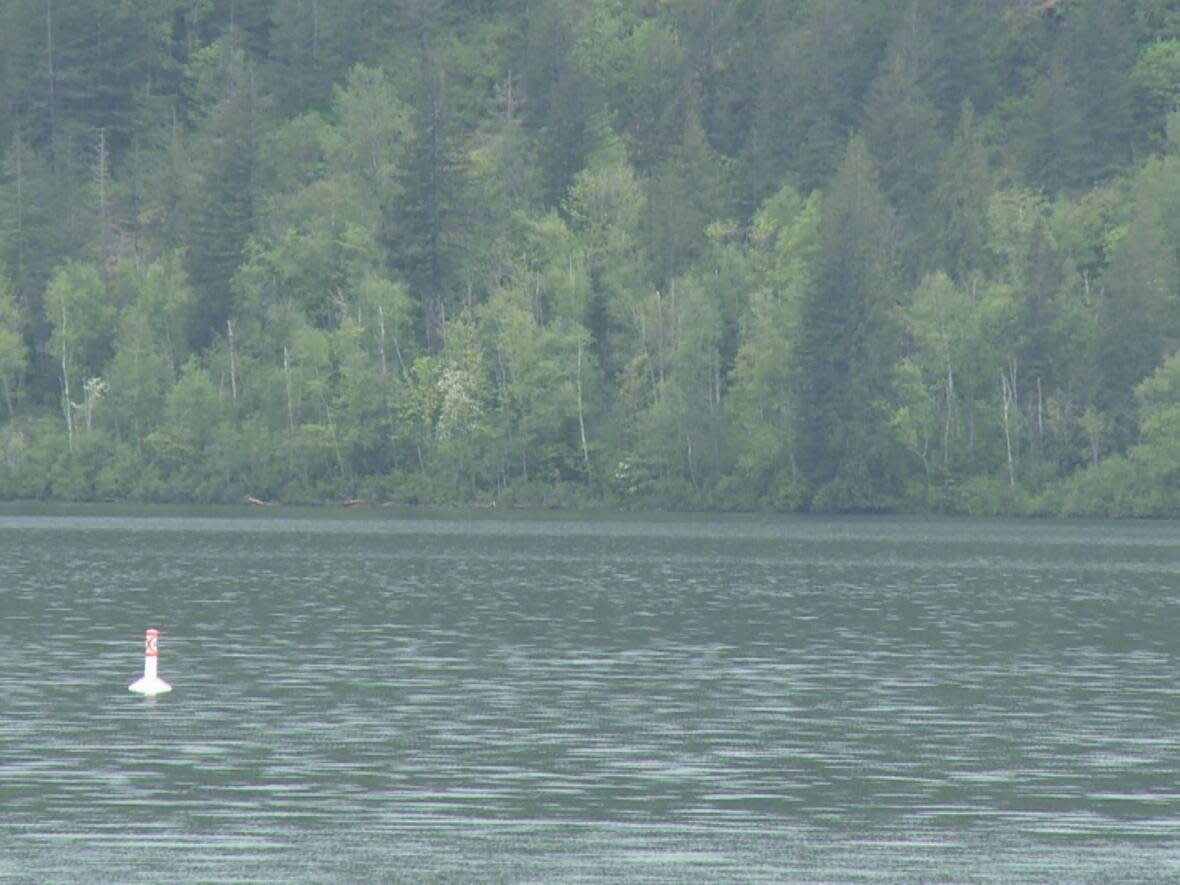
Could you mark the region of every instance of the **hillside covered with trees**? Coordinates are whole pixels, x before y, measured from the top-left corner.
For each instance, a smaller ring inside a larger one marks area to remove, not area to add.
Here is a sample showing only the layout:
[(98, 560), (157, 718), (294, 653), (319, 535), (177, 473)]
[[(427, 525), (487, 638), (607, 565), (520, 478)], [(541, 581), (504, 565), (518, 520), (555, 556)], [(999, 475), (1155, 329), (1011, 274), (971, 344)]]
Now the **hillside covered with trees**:
[(0, 6), (0, 497), (169, 501), (444, 501), (740, 509), (1180, 515), (1180, 14), (1171, 0), (146, 0), (8, 0)]

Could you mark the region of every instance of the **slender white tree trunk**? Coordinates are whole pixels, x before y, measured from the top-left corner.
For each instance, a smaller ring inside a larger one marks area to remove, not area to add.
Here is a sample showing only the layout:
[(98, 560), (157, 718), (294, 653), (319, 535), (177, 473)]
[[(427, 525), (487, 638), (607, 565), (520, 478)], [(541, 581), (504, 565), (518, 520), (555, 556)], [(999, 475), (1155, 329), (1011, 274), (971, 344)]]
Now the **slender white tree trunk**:
[(1010, 486), (1015, 486), (1014, 469), (1014, 462), (1012, 448), (1010, 426), (1010, 408), (1014, 394), (1014, 390), (1002, 368), (1001, 371), (1002, 415), (1006, 446), (1008, 471), (1009, 475)]
[(291, 385), (288, 348), (284, 344), (283, 353), (283, 364), (285, 381), (287, 405), (290, 432), (293, 438), (295, 430), (294, 411)]
[(387, 375), (386, 333), (384, 315), (382, 306), (378, 305), (379, 333), (379, 354), (382, 379), (385, 379)]
[(577, 348), (576, 387), (578, 418), (581, 444), (588, 481), (590, 472), (590, 463), (584, 417), (582, 376), (583, 344), (579, 338)]
[(68, 361), (68, 346), (66, 334), (67, 328), (67, 316), (64, 296), (61, 309), (62, 319), (61, 328), (62, 344), (61, 365), (63, 389), (63, 407), (67, 430), (68, 447), (71, 452), (74, 432), (72, 414), (72, 405), (69, 382)]
[(236, 359), (236, 350), (232, 320), (227, 319), (227, 328), (230, 369), (231, 391), (233, 400), (236, 404), (238, 397)]

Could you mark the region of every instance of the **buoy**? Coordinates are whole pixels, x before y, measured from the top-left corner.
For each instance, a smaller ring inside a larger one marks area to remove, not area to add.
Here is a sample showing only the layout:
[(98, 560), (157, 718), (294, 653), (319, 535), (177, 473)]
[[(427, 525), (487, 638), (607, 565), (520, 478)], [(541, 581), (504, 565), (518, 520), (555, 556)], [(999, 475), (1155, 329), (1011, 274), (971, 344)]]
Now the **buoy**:
[(159, 630), (150, 627), (146, 632), (145, 641), (144, 664), (144, 675), (129, 686), (130, 691), (146, 695), (155, 695), (171, 691), (172, 686), (157, 675)]

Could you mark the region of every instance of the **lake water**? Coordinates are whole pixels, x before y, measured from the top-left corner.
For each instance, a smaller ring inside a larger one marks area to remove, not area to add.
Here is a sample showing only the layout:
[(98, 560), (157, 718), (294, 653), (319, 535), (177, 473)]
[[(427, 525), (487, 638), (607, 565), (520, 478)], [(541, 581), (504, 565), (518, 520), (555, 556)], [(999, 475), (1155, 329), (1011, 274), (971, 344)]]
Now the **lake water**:
[[(1176, 880), (1180, 860), (1180, 524), (395, 513), (117, 510), (8, 512), (0, 517), (0, 881), (452, 881), (456, 882), (991, 881)], [(142, 671), (143, 630), (160, 628), (160, 671), (175, 691), (151, 700), (126, 691)]]

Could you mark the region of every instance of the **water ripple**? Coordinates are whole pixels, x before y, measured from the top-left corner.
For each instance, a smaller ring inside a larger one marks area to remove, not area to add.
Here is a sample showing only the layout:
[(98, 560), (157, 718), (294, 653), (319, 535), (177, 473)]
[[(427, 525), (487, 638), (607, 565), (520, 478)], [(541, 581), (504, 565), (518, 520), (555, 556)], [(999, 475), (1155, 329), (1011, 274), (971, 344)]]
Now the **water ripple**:
[[(0, 516), (0, 878), (175, 879), (201, 881), (334, 881), (385, 876), (473, 881), (783, 881), (1170, 878), (1180, 874), (1180, 713), (1175, 622), (1180, 559), (1169, 526), (851, 521), (420, 518)], [(129, 695), (144, 625), (163, 628), (161, 670), (177, 689), (156, 700)]]

